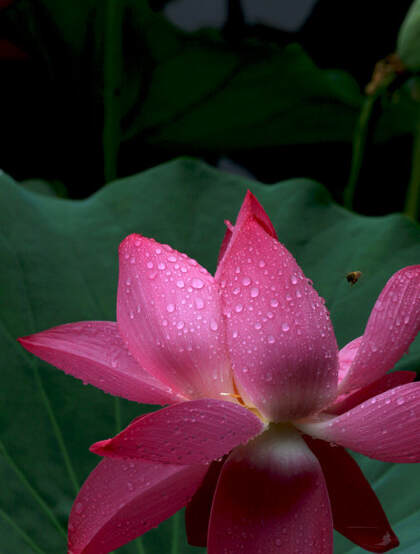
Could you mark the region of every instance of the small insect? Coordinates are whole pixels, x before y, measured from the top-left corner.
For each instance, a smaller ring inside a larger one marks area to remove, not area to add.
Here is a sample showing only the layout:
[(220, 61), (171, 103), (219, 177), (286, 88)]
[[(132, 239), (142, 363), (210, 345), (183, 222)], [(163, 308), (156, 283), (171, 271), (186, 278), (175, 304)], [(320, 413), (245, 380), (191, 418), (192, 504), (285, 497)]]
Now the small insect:
[(346, 276), (347, 281), (353, 286), (360, 278), (362, 276), (362, 272), (360, 271), (351, 271), (353, 272), (349, 272)]

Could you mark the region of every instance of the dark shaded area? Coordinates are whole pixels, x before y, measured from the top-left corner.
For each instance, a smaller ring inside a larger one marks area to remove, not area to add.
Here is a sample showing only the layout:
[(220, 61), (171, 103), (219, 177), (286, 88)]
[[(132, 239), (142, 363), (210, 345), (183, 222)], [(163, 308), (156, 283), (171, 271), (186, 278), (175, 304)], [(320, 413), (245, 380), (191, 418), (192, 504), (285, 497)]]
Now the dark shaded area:
[[(385, 10), (380, 2), (320, 0), (299, 32), (292, 33), (264, 25), (248, 25), (239, 0), (229, 0), (227, 21), (221, 32), (195, 33), (193, 41), (181, 32), (172, 31), (170, 25), (156, 27), (154, 42), (150, 42), (147, 29), (128, 1), (122, 34), (123, 75), (122, 86), (113, 91), (118, 104), (121, 132), (117, 176), (130, 175), (177, 156), (193, 155), (217, 166), (219, 158), (228, 157), (251, 172), (260, 181), (270, 183), (293, 177), (308, 177), (324, 183), (338, 201), (348, 178), (351, 159), (352, 126), (342, 140), (332, 140), (320, 130), (318, 140), (291, 140), (291, 144), (265, 141), (250, 148), (237, 147), (221, 135), (215, 148), (191, 137), (188, 141), (168, 139), (160, 127), (157, 140), (148, 131), (124, 132), (148, 117), (145, 106), (153, 78), (160, 69), (158, 49), (182, 48), (184, 53), (193, 55), (198, 44), (207, 44), (210, 35), (227, 55), (240, 56), (254, 44), (258, 48), (280, 47), (294, 41), (299, 41), (320, 68), (347, 70), (363, 88), (369, 79), (375, 62), (394, 49), (397, 31), (411, 0), (404, 0)], [(0, 118), (2, 130), (0, 142), (0, 167), (19, 180), (34, 178), (63, 181), (70, 197), (87, 197), (104, 183), (103, 133), (104, 121), (103, 93), (104, 85), (104, 9), (102, 4), (90, 2), (82, 46), (77, 46), (63, 37), (59, 26), (42, 0), (16, 0), (3, 11), (0, 21), (0, 39), (8, 39), (27, 54), (28, 58), (0, 60), (2, 83), (0, 91)], [(381, 214), (402, 209), (410, 169), (411, 137), (408, 133), (391, 131), (387, 140), (378, 140), (373, 133), (362, 172), (356, 200), (356, 209), (366, 214)], [(249, 112), (257, 113), (264, 108), (263, 100), (257, 95), (250, 100)], [(163, 0), (149, 0), (154, 13), (158, 15), (167, 3)], [(177, 75), (173, 74), (165, 89), (177, 88)], [(224, 121), (227, 113), (214, 111), (213, 117)], [(30, 27), (21, 26), (22, 19), (31, 22)], [(252, 126), (244, 132), (252, 134)]]

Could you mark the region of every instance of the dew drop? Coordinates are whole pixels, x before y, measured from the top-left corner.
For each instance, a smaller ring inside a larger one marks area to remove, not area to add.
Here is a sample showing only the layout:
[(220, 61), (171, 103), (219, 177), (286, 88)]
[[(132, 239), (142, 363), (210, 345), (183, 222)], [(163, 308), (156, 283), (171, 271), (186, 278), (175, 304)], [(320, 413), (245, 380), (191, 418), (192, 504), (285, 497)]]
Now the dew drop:
[(292, 275), (291, 278), (291, 283), (294, 285), (296, 285), (298, 281), (297, 277), (294, 275)]
[(168, 304), (166, 307), (167, 311), (170, 313), (174, 312), (175, 308), (174, 304)]
[(252, 298), (256, 298), (259, 294), (259, 289), (256, 287), (252, 287), (254, 288), (251, 288), (250, 294)]
[(277, 305), (279, 304), (277, 300), (278, 299), (271, 299), (270, 304), (271, 306), (275, 308), (279, 306)]
[(233, 291), (232, 291), (234, 295), (236, 295), (240, 293), (240, 289), (239, 287), (235, 287), (237, 288), (233, 289)]
[(203, 281), (201, 279), (195, 278), (191, 280), (191, 286), (196, 289), (201, 289), (204, 285)]
[(402, 406), (405, 402), (404, 398), (398, 398), (397, 400), (397, 404), (398, 406)]
[(258, 264), (258, 265), (260, 268), (264, 268), (265, 266), (265, 262), (262, 260), (260, 260)]
[(146, 268), (152, 269), (154, 265), (153, 262), (149, 261), (150, 262), (147, 262), (146, 266), (148, 267)]
[(214, 331), (217, 331), (218, 327), (218, 324), (217, 323), (213, 318), (210, 322), (210, 329)]
[(157, 267), (158, 267), (159, 270), (163, 270), (167, 267), (166, 266), (163, 262), (160, 262)]
[(267, 340), (269, 344), (273, 344), (275, 341), (275, 340), (274, 336), (270, 335), (269, 335), (267, 339)]
[(179, 288), (183, 288), (184, 286), (184, 281), (182, 280), (178, 280), (176, 283), (177, 287)]
[(251, 279), (248, 277), (244, 277), (242, 280), (242, 284), (245, 286), (247, 286), (251, 283)]
[(177, 328), (177, 329), (181, 330), (184, 326), (184, 322), (183, 321), (179, 321), (176, 326)]
[(242, 304), (237, 304), (235, 307), (235, 311), (238, 313), (242, 312), (243, 308)]
[(284, 333), (285, 332), (289, 331), (290, 328), (288, 323), (286, 322), (285, 321), (282, 325), (282, 329)]
[(177, 258), (174, 256), (172, 255), (168, 257), (168, 261), (173, 263), (177, 261)]
[(195, 307), (199, 310), (203, 309), (204, 305), (204, 301), (199, 297), (198, 297), (194, 299)]

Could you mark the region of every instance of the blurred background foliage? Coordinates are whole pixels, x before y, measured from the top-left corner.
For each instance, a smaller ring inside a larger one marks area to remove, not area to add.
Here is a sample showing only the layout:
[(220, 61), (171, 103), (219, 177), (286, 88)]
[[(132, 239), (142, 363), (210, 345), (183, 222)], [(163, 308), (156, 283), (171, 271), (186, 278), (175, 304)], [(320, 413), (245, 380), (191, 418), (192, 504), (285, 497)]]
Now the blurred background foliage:
[[(341, 201), (351, 167), (353, 137), (368, 82), (376, 62), (395, 50), (398, 31), (411, 0), (402, 0), (388, 9), (380, 0), (343, 2), (329, 0), (289, 2), (242, 0), (75, 0), (66, 3), (53, 0), (1, 0), (0, 26), (1, 120), (0, 167), (19, 180), (48, 180), (58, 195), (83, 199), (113, 178), (130, 175), (180, 155), (193, 155), (222, 168), (249, 174), (266, 184), (292, 177), (308, 177), (324, 183), (337, 201)], [(417, 120), (418, 107), (412, 92), (416, 85), (411, 77), (396, 89), (389, 88), (374, 106), (354, 204), (359, 212), (376, 215), (402, 210), (410, 175), (412, 134)]]

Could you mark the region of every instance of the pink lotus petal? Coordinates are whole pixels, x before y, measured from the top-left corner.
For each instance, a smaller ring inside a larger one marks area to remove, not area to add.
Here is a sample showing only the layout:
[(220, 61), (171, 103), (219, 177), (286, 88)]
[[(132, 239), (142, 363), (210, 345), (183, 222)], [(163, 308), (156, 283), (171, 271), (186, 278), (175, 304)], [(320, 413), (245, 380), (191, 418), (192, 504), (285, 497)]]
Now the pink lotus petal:
[(399, 542), (392, 529), (377, 497), (354, 459), (341, 447), (305, 436), (305, 440), (319, 461), (325, 478), (332, 511), (334, 528), (354, 543), (371, 552), (385, 552), (398, 546)]
[(95, 443), (90, 450), (99, 455), (118, 458), (137, 458), (160, 463), (183, 464), (208, 463), (222, 456), (238, 445), (247, 441), (265, 429), (260, 419), (247, 409), (236, 403), (211, 399), (202, 399), (181, 403), (162, 409), (136, 420), (114, 438)]
[(355, 358), (363, 338), (363, 335), (346, 344), (339, 352), (339, 375), (338, 380), (340, 384), (347, 374)]
[(252, 217), (241, 226), (241, 231), (227, 252), (223, 261), (223, 270), (219, 276), (227, 323), (227, 334), (236, 384), (246, 403), (255, 406), (268, 418), (273, 421), (294, 419), (318, 410), (335, 399), (337, 379), (337, 346), (328, 313), (322, 301), (286, 248), (266, 233)]
[(107, 554), (143, 534), (163, 521), (187, 504), (197, 489), (208, 470), (208, 466), (179, 466), (163, 465), (137, 460), (128, 461), (114, 460), (103, 460), (93, 471), (85, 482), (76, 499), (71, 512), (69, 522), (69, 554)]
[(309, 435), (342, 445), (372, 458), (387, 462), (398, 462), (407, 463), (420, 461), (420, 382), (415, 382), (396, 387), (366, 401), (351, 410), (336, 417), (326, 417), (321, 421), (294, 422), (296, 426)]
[(130, 350), (142, 366), (153, 375), (190, 398), (209, 397), (219, 397), (220, 393), (233, 393), (233, 384), (225, 337), (224, 323), (222, 316), (218, 289), (213, 277), (195, 261), (169, 247), (138, 235), (130, 235), (120, 245), (120, 268), (117, 310), (119, 328)]
[(408, 371), (396, 371), (382, 377), (369, 385), (346, 395), (339, 396), (333, 404), (324, 411), (324, 413), (339, 415), (350, 410), (350, 409), (375, 396), (395, 387), (412, 382), (416, 377), (416, 372)]
[(218, 267), (216, 273), (216, 279), (221, 274), (223, 264), (222, 261), (226, 252), (227, 248), (231, 246), (238, 235), (242, 226), (249, 217), (253, 217), (269, 235), (276, 239), (277, 239), (277, 235), (271, 221), (262, 206), (253, 194), (248, 190), (243, 201), (234, 226), (228, 221), (226, 221), (227, 229), (220, 250), (218, 258)]
[(207, 547), (207, 540), (208, 528), (213, 498), (216, 488), (217, 483), (224, 461), (222, 461), (215, 461), (209, 466), (209, 470), (200, 486), (188, 504), (185, 511), (185, 516), (186, 532), (189, 544), (194, 546)]
[(220, 262), (224, 256), (226, 250), (230, 242), (233, 232), (233, 227), (229, 221), (224, 221), (227, 226), (225, 234), (221, 244), (218, 256), (218, 264), (220, 264)]
[(211, 513), (208, 538), (208, 554), (242, 554), (246, 552), (270, 554), (329, 554), (333, 553), (332, 519), (327, 490), (320, 465), (301, 437), (291, 428), (285, 426), (282, 430), (273, 428), (245, 446), (236, 448), (229, 457), (223, 466), (217, 486)]
[(20, 343), (25, 349), (69, 374), (108, 393), (141, 403), (160, 404), (166, 404), (180, 401), (185, 398), (176, 393), (142, 369), (128, 351), (119, 335), (116, 323), (104, 321), (87, 321), (63, 325), (32, 335), (18, 339)]
[(339, 387), (340, 393), (346, 392), (366, 385), (378, 379), (394, 366), (408, 349), (420, 329), (420, 265), (403, 268), (394, 274), (389, 280), (379, 296), (371, 313), (361, 342), (353, 362), (345, 377), (341, 382)]

